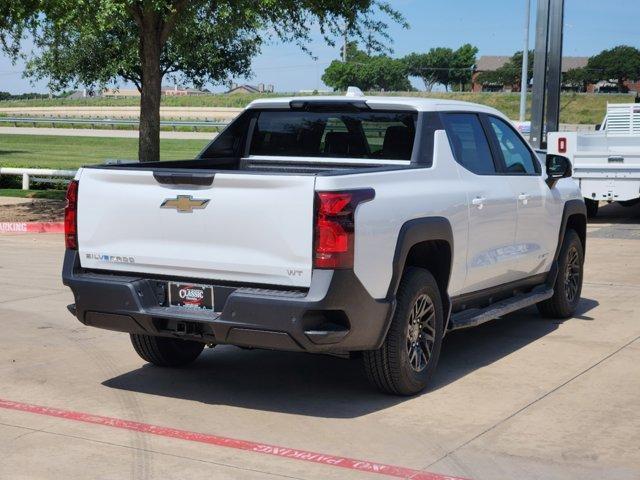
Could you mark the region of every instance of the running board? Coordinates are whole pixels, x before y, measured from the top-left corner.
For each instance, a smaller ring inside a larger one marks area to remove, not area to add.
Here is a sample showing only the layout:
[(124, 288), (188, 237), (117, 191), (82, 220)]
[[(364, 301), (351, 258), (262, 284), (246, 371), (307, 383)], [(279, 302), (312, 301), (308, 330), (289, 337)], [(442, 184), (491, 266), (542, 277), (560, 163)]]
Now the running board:
[(510, 313), (535, 304), (553, 297), (554, 290), (543, 285), (533, 289), (532, 291), (526, 294), (521, 294), (495, 303), (483, 309), (470, 309), (450, 315), (449, 330), (455, 330), (477, 326), (481, 324), (498, 318)]

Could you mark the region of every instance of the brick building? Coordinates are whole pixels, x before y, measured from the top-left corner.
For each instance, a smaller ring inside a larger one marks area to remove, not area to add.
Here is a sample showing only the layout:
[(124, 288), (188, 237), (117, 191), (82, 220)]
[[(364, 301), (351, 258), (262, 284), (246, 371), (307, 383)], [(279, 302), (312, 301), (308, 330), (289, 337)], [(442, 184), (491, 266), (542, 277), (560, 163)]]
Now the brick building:
[[(494, 71), (500, 68), (510, 61), (511, 56), (481, 56), (478, 60), (472, 79), (472, 91), (475, 92), (489, 91), (516, 92), (520, 91), (520, 85), (484, 84), (478, 82), (478, 75), (483, 72)], [(588, 61), (588, 57), (563, 57), (562, 64), (562, 72), (564, 73), (572, 69), (585, 67)]]
[[(478, 81), (478, 77), (482, 72), (495, 71), (510, 61), (511, 56), (481, 56), (478, 60), (475, 70), (472, 77), (472, 92), (492, 91), (503, 92), (520, 92), (520, 84), (515, 85), (493, 84), (484, 84)], [(586, 92), (591, 93), (599, 93), (618, 92), (618, 85), (614, 82), (602, 81), (595, 84), (591, 84), (587, 85)], [(570, 70), (585, 67), (588, 61), (588, 57), (569, 57), (563, 57), (562, 64), (562, 72), (565, 73)], [(640, 93), (640, 79), (625, 82), (625, 86), (632, 92)], [(571, 86), (564, 89), (572, 90)]]

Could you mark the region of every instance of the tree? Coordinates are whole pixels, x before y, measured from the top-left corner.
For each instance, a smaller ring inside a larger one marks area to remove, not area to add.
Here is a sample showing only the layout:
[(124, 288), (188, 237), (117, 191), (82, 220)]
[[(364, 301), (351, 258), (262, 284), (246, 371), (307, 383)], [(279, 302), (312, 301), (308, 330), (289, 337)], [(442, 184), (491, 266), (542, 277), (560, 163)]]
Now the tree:
[[(368, 40), (374, 46), (388, 43), (387, 24), (378, 17), (382, 12), (394, 21), (404, 22), (403, 18), (383, 0), (104, 0), (87, 1), (67, 0), (34, 0), (8, 1), (0, 1), (0, 47), (15, 60), (22, 56), (27, 61), (26, 76), (37, 79), (48, 79), (50, 88), (56, 91), (71, 86), (105, 86), (123, 79), (134, 83), (141, 93), (140, 112), (139, 160), (144, 161), (159, 160), (160, 103), (162, 79), (167, 75), (198, 86), (208, 83), (223, 83), (229, 76), (250, 75), (251, 60), (260, 50), (265, 35), (275, 36), (283, 41), (296, 43), (308, 53), (311, 27), (316, 24), (329, 44), (341, 33), (341, 25), (348, 24), (351, 35), (361, 38), (375, 34), (383, 38), (379, 42)], [(32, 37), (35, 48), (29, 53), (21, 53), (21, 43), (27, 34)]]
[(421, 78), (424, 83), (426, 91), (431, 91), (434, 85), (438, 83), (448, 86), (450, 79), (450, 71), (453, 61), (453, 51), (449, 48), (439, 47), (430, 49), (427, 53), (414, 53), (407, 55), (404, 59), (408, 69), (409, 75)]
[[(477, 80), (483, 84), (494, 84), (509, 85), (513, 87), (515, 91), (520, 91), (523, 54), (523, 51), (518, 51), (501, 67), (493, 71), (487, 71), (479, 73)], [(531, 79), (533, 75), (534, 51), (530, 50), (528, 57), (528, 78)]]
[(590, 83), (595, 83), (600, 80), (595, 78), (593, 72), (585, 68), (575, 68), (569, 70), (562, 75), (562, 84), (566, 86), (573, 87), (584, 93)]
[(407, 67), (409, 75), (421, 78), (424, 83), (426, 91), (431, 91), (434, 85), (438, 83), (444, 85), (447, 90), (451, 84), (463, 85), (467, 83), (471, 80), (472, 73), (476, 60), (477, 48), (469, 44), (465, 44), (455, 51), (449, 48), (439, 47), (430, 49), (427, 53), (413, 53), (408, 55), (403, 59)]
[(358, 49), (356, 41), (347, 43), (346, 62), (335, 60), (325, 69), (322, 80), (325, 84), (337, 90), (345, 90), (350, 86), (356, 86), (365, 91), (377, 90), (386, 91), (406, 91), (411, 90), (411, 85), (407, 77), (407, 71), (405, 63), (400, 60), (392, 58), (386, 55), (378, 55), (372, 56)]
[(640, 50), (634, 47), (622, 45), (602, 52), (590, 58), (586, 67), (592, 76), (597, 77), (598, 80), (614, 80), (618, 85), (619, 92), (624, 92), (628, 90), (625, 84), (626, 80), (635, 80), (640, 79)]
[(478, 48), (470, 44), (464, 44), (454, 52), (450, 79), (452, 86), (459, 85), (462, 92), (466, 90), (466, 85), (471, 82), (474, 68), (476, 63), (476, 57), (478, 52)]

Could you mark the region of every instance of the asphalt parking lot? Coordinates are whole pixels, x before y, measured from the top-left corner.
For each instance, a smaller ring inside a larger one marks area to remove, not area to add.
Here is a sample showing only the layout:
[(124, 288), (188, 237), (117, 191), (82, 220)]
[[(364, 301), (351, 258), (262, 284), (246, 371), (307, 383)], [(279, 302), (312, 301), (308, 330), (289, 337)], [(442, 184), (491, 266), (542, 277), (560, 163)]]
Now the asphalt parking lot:
[[(419, 471), (477, 479), (640, 479), (640, 205), (633, 208), (603, 206), (598, 219), (589, 226), (585, 283), (578, 316), (563, 322), (541, 319), (533, 308), (480, 327), (448, 335), (432, 390), (417, 397), (405, 399), (380, 395), (366, 384), (358, 362), (331, 357), (219, 347), (206, 351), (190, 369), (164, 370), (146, 365), (133, 351), (127, 335), (84, 327), (64, 308), (73, 298), (60, 280), (63, 245), (62, 235), (0, 235), (0, 466), (1, 479), (200, 479), (241, 479), (286, 478), (309, 479), (386, 478), (378, 474), (342, 468), (339, 461), (318, 463), (310, 456), (267, 455), (264, 444), (321, 453), (330, 458), (360, 459), (373, 465), (388, 464)], [(228, 439), (241, 439), (264, 448), (246, 448)], [(192, 432), (218, 436), (209, 442), (201, 442)], [(182, 431), (152, 429), (148, 424)]]

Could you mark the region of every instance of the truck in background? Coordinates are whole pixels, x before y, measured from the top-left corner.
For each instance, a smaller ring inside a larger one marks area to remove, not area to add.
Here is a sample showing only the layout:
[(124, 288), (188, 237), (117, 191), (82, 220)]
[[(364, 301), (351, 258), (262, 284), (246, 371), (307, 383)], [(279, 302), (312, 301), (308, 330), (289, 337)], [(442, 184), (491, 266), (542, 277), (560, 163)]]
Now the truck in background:
[(617, 202), (624, 206), (632, 206), (640, 201), (640, 104), (609, 104), (604, 121), (596, 132), (552, 132), (547, 135), (548, 154), (556, 154), (568, 157), (573, 165), (573, 178), (578, 182), (587, 207), (589, 217), (596, 217), (600, 201)]

